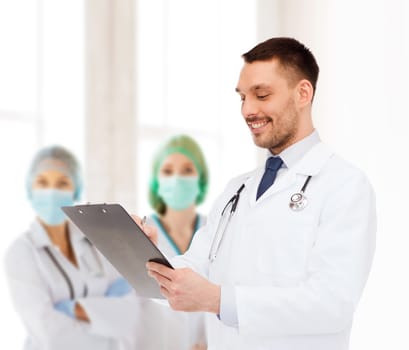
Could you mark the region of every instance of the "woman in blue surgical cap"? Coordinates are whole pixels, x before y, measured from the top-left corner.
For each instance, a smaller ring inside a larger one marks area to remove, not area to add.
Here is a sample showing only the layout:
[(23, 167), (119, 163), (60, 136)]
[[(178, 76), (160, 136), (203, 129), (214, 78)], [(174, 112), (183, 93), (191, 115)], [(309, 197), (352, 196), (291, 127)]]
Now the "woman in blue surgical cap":
[[(156, 212), (149, 217), (148, 224), (158, 227), (158, 247), (169, 258), (179, 254), (183, 254), (188, 248), (196, 232), (205, 222), (205, 217), (197, 213), (197, 206), (205, 200), (208, 184), (208, 171), (204, 155), (199, 146), (192, 138), (186, 135), (178, 135), (167, 140), (159, 149), (154, 157), (149, 190), (149, 196), (150, 204)], [(192, 313), (176, 312), (166, 306), (147, 300), (144, 305), (146, 315), (143, 330), (139, 330), (138, 347), (147, 350), (159, 349), (164, 350), (179, 350), (206, 349), (206, 338), (203, 314), (199, 313)], [(155, 337), (147, 336), (154, 331)]]
[(28, 198), (37, 216), (29, 229), (11, 245), (6, 254), (5, 263), (8, 280), (14, 305), (22, 320), (29, 334), (24, 349), (36, 350), (57, 349), (61, 350), (70, 349), (134, 349), (134, 330), (136, 326), (137, 303), (136, 298), (129, 286), (117, 272), (79, 231), (67, 221), (60, 207), (73, 205), (80, 197), (82, 189), (82, 182), (78, 162), (68, 150), (59, 146), (52, 146), (40, 150), (34, 158), (28, 172), (26, 185)]

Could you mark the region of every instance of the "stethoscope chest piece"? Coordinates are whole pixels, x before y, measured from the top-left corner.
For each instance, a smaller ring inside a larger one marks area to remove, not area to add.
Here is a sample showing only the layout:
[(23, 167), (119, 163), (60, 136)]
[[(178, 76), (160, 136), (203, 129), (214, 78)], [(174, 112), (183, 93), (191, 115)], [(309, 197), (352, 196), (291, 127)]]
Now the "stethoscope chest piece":
[(298, 211), (302, 210), (307, 206), (308, 202), (307, 198), (306, 197), (302, 192), (298, 192), (298, 193), (293, 194), (290, 199), (289, 207), (294, 211)]
[(308, 176), (303, 186), (299, 192), (295, 193), (290, 197), (290, 201), (289, 206), (293, 211), (300, 211), (304, 209), (307, 206), (308, 202), (307, 198), (304, 194), (305, 191), (312, 176), (310, 176), (312, 175)]

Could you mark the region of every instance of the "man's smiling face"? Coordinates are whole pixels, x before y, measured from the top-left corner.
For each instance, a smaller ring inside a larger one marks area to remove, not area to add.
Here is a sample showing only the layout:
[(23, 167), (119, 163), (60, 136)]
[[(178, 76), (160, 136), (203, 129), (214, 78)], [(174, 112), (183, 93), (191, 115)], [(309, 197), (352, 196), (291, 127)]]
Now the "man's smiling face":
[(266, 61), (257, 61), (250, 63), (245, 63), (241, 71), (238, 84), (236, 90), (240, 96), (242, 101), (241, 112), (252, 134), (255, 144), (260, 147), (269, 149), (275, 154), (279, 153), (297, 140), (300, 120), (300, 116), (296, 104), (296, 86), (291, 86), (289, 80), (286, 76), (288, 72), (283, 69), (277, 59), (273, 59)]

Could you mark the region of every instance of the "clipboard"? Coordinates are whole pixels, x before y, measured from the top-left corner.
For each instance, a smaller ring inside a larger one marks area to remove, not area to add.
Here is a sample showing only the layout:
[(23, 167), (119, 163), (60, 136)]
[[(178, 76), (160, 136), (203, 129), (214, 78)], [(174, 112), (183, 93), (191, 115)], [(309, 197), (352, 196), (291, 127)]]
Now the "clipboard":
[(173, 268), (165, 256), (154, 244), (121, 205), (117, 204), (86, 204), (88, 205), (66, 206), (61, 208), (70, 220), (92, 243), (133, 287), (137, 295), (148, 298), (164, 298), (160, 292), (160, 288), (155, 280), (148, 276), (145, 264), (149, 261), (157, 262), (167, 266)]

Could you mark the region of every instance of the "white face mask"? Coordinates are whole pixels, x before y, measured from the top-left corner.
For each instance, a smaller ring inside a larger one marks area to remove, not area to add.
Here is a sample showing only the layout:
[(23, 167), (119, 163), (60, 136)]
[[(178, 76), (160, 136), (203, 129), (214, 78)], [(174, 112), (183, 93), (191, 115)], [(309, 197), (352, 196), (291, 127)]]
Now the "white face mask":
[(176, 210), (182, 210), (187, 208), (196, 202), (196, 200), (200, 192), (199, 185), (199, 176), (181, 176), (175, 175), (170, 177), (165, 176), (159, 177), (158, 180), (159, 184), (158, 193), (161, 198), (169, 208)]

